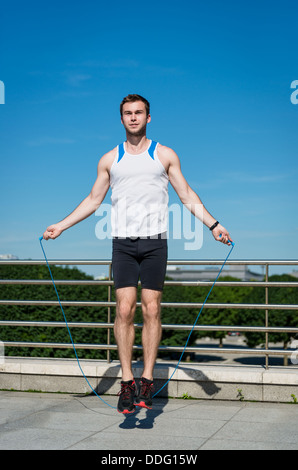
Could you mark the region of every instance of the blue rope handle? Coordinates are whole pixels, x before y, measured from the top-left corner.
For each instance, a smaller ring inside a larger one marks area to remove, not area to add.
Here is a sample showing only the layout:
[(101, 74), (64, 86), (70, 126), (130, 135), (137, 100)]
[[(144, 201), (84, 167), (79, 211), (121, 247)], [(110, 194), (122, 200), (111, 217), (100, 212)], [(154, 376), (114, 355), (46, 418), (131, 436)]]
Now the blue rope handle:
[[(69, 335), (75, 354), (78, 364), (82, 374), (93, 393), (108, 406), (114, 409), (117, 409), (117, 407), (112, 406), (108, 403), (101, 397), (97, 393), (92, 387), (90, 383), (84, 373), (79, 360), (69, 327), (67, 321), (54, 280), (47, 258), (45, 251), (42, 244), (43, 236), (39, 238), (41, 248), (46, 262), (57, 297), (64, 319)], [(167, 381), (153, 396), (154, 397), (159, 394), (162, 389), (169, 383), (178, 368), (183, 356), (191, 335), (201, 314), (201, 313), (208, 298), (228, 259), (235, 245), (234, 242), (230, 241), (231, 245), (231, 248), (223, 264), (206, 297), (197, 317), (189, 334), (185, 345), (178, 362), (171, 376)]]

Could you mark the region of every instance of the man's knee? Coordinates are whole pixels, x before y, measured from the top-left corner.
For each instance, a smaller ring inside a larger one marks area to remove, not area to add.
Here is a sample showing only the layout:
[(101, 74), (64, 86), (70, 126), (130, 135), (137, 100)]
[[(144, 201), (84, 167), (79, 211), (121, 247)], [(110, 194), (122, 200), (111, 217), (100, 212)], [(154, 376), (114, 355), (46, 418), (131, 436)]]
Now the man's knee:
[(144, 321), (149, 320), (159, 320), (160, 318), (160, 302), (156, 300), (149, 300), (151, 301), (142, 304), (142, 309), (143, 313)]
[(116, 318), (122, 321), (128, 322), (129, 323), (133, 321), (136, 307), (136, 305), (134, 302), (133, 304), (125, 300), (122, 300), (117, 303), (116, 314)]

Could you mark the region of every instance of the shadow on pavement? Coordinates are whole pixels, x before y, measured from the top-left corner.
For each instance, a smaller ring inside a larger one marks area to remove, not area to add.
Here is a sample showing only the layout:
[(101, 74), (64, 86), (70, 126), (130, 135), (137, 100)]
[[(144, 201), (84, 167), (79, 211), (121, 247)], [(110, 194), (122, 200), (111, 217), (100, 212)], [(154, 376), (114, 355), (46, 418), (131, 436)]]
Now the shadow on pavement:
[[(123, 414), (123, 422), (118, 426), (123, 429), (131, 429), (135, 428), (144, 429), (149, 429), (153, 428), (155, 421), (163, 412), (169, 400), (169, 386), (170, 382), (163, 386), (167, 380), (155, 379), (155, 390), (156, 396), (153, 400), (153, 410), (148, 410), (143, 408), (137, 407), (135, 412), (128, 415)], [(112, 388), (115, 396), (115, 385), (118, 381), (120, 391), (120, 383), (121, 379), (117, 376), (119, 369), (119, 364), (109, 367), (94, 390), (100, 396), (104, 399), (111, 394)], [(190, 367), (184, 367), (180, 364), (178, 369), (184, 371), (188, 375), (190, 380), (199, 385), (208, 396), (215, 396), (221, 389), (213, 382), (201, 371), (196, 368), (196, 371)], [(170, 364), (162, 363), (163, 373), (167, 377), (166, 368), (173, 369), (173, 364)], [(134, 370), (142, 370), (143, 363), (139, 362), (134, 364)], [(175, 380), (175, 375), (178, 371), (177, 369), (171, 380)], [(137, 385), (140, 378), (136, 375), (136, 379)], [(95, 394), (91, 391), (87, 396), (91, 396)], [(116, 396), (115, 405), (116, 407), (118, 398)], [(183, 398), (181, 397), (173, 396), (176, 398)], [(84, 397), (80, 396), (81, 401)]]

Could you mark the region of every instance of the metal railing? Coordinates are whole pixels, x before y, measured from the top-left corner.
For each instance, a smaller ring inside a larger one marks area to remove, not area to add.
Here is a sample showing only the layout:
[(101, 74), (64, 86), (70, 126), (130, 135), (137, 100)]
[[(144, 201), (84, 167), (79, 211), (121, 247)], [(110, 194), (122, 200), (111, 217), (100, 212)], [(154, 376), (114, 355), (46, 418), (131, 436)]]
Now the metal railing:
[[(226, 262), (226, 265), (238, 265), (245, 266), (252, 265), (265, 267), (265, 281), (217, 281), (216, 286), (233, 287), (264, 287), (264, 303), (258, 304), (251, 303), (247, 304), (225, 303), (206, 303), (204, 309), (256, 309), (265, 311), (265, 317), (264, 326), (216, 325), (197, 325), (193, 328), (198, 331), (247, 332), (265, 333), (265, 348), (222, 348), (190, 346), (185, 349), (185, 353), (212, 354), (256, 355), (265, 357), (266, 369), (269, 365), (269, 356), (282, 356), (287, 357), (293, 354), (293, 349), (277, 349), (269, 348), (269, 333), (286, 333), (294, 335), (298, 333), (298, 328), (279, 327), (269, 326), (269, 311), (274, 310), (298, 310), (298, 304), (268, 304), (268, 287), (298, 287), (298, 282), (269, 282), (269, 266), (298, 266), (298, 260), (232, 260)], [(111, 343), (111, 330), (113, 326), (111, 319), (111, 310), (116, 307), (116, 302), (111, 300), (113, 282), (111, 264), (111, 260), (48, 260), (50, 265), (76, 266), (83, 265), (103, 265), (108, 266), (108, 279), (102, 280), (55, 280), (56, 286), (67, 285), (84, 286), (88, 285), (107, 286), (107, 301), (61, 301), (62, 306), (83, 307), (107, 307), (107, 322), (68, 322), (69, 328), (99, 328), (107, 329), (107, 344), (75, 344), (76, 349), (94, 349), (107, 351), (107, 361), (110, 362), (110, 351), (117, 349), (117, 345)], [(15, 321), (1, 319), (0, 326), (47, 327), (66, 327), (65, 322), (51, 321)], [(55, 348), (72, 348), (72, 343), (27, 342), (17, 341), (3, 342), (4, 347)], [(46, 300), (4, 300), (0, 299), (0, 306), (20, 305), (35, 306), (59, 306), (58, 300), (54, 301)], [(170, 260), (167, 265), (174, 265), (209, 266), (222, 265), (222, 260)], [(52, 280), (32, 280), (0, 279), (0, 284), (11, 285), (52, 285)], [(212, 286), (214, 281), (186, 281), (166, 280), (164, 285), (177, 286)], [(167, 302), (161, 302), (161, 308), (201, 308), (203, 303)], [(44, 260), (0, 260), (0, 265), (46, 265)], [(163, 329), (190, 331), (194, 325), (162, 324)], [(182, 352), (185, 346), (166, 346), (160, 345), (159, 351)], [(142, 346), (134, 345), (133, 350), (141, 350)], [(142, 324), (134, 324), (137, 329), (142, 328)], [(142, 306), (139, 301), (136, 306)]]

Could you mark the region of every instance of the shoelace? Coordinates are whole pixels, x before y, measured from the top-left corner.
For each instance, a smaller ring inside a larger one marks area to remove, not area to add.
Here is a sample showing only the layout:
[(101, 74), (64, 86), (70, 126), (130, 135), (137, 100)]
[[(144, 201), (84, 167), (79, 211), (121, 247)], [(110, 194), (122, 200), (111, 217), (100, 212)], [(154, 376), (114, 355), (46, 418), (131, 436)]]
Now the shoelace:
[(131, 392), (135, 392), (135, 388), (134, 383), (132, 384), (125, 384), (121, 383), (121, 389), (118, 393), (117, 396), (123, 395), (124, 400), (125, 399), (129, 399), (130, 397)]
[(149, 393), (154, 391), (154, 387), (153, 383), (142, 382), (141, 380), (140, 384), (141, 386), (141, 390), (140, 395), (145, 396), (147, 396)]

